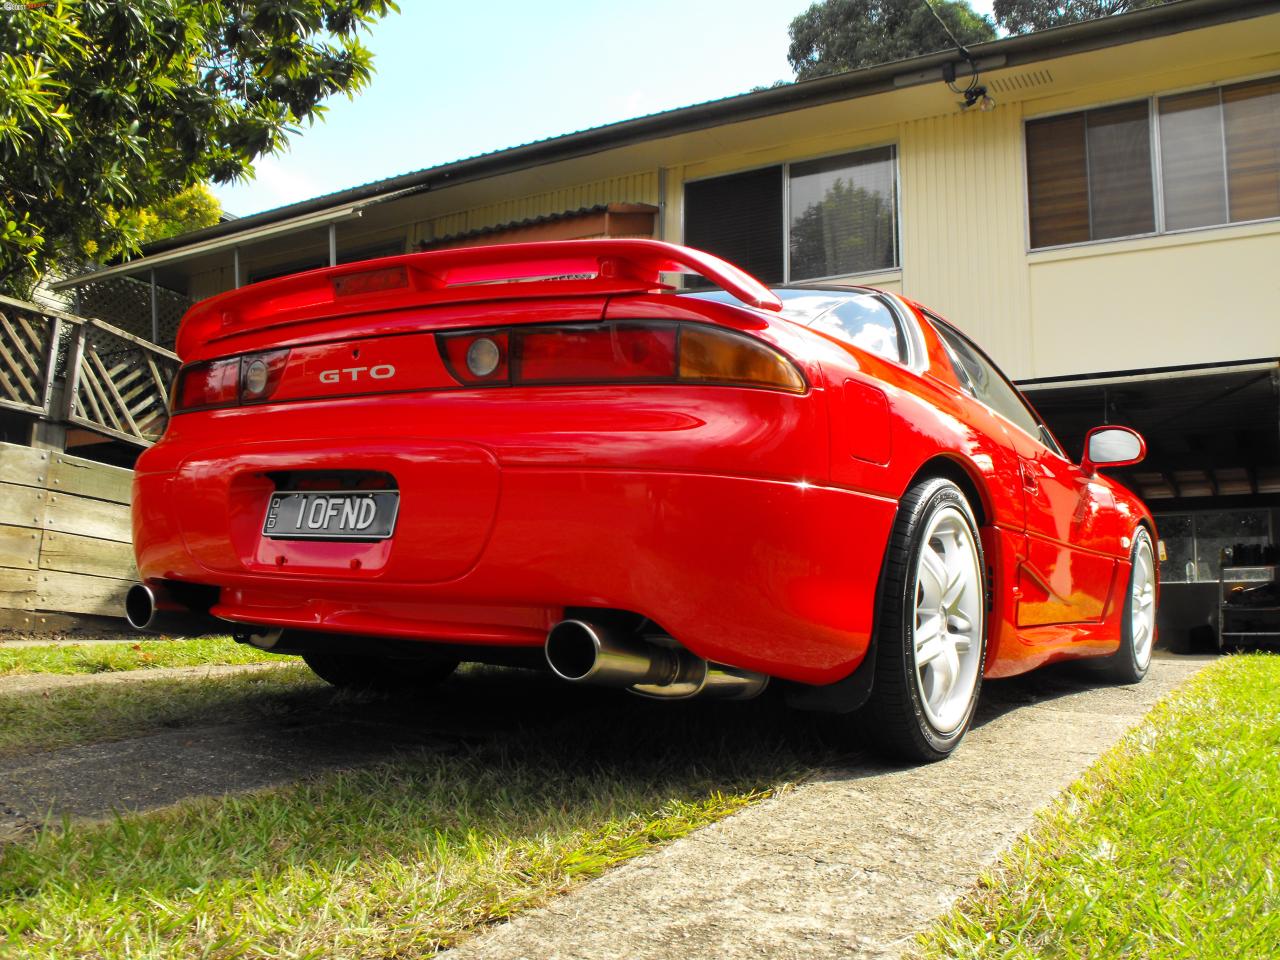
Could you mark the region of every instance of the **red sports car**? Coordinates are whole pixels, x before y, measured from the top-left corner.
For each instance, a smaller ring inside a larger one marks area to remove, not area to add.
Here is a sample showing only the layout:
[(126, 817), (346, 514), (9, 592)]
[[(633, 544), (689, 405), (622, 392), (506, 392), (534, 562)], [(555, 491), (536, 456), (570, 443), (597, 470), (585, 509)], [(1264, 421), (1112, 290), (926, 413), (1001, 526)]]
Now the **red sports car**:
[[(1137, 497), (1097, 472), (1144, 456), (1142, 438), (1121, 426), (1092, 431), (1082, 463), (1069, 460), (1042, 421), (980, 349), (935, 313), (893, 294), (857, 287), (768, 287), (713, 255), (653, 240), (595, 240), (484, 247), (408, 255), (308, 272), (233, 290), (195, 305), (182, 322), (169, 430), (136, 464), (133, 532), (143, 584), (130, 593), (127, 613), (137, 628), (194, 630), (214, 618), (257, 646), (301, 655), (320, 677), (339, 685), (419, 686), (446, 677), (460, 661), (545, 664), (566, 681), (610, 685), (655, 698), (752, 697), (774, 682), (796, 707), (842, 714), (891, 754), (926, 761), (948, 755), (969, 727), (983, 677), (1009, 676), (1058, 659), (1094, 657), (1119, 681), (1140, 681), (1152, 655), (1157, 585), (1153, 521)], [(689, 273), (699, 291), (678, 293), (664, 279)]]

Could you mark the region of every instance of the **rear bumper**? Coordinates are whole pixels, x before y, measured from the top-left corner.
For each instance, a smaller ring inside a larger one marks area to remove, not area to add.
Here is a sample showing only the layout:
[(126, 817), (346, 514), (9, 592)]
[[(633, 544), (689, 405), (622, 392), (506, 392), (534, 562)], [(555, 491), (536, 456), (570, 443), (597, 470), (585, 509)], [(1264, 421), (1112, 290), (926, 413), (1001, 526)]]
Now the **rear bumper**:
[[(829, 434), (822, 394), (672, 385), (445, 391), (254, 407), (176, 415), (162, 441), (141, 456), (135, 473), (134, 540), (142, 577), (213, 585), (221, 590), (214, 614), (230, 620), (349, 634), (509, 646), (538, 646), (566, 607), (614, 608), (646, 615), (699, 656), (751, 670), (818, 684), (840, 678), (860, 662), (870, 633), (876, 580), (896, 505), (892, 498), (828, 487)], [(281, 472), (365, 470), (390, 474), (401, 492), (393, 538), (371, 543), (273, 540), (260, 535), (269, 499)]]
[[(229, 620), (337, 632), (499, 645), (538, 645), (567, 606), (627, 609), (649, 617), (701, 657), (811, 684), (833, 681), (853, 669), (866, 651), (880, 561), (896, 505), (886, 498), (794, 482), (670, 472), (500, 467), (480, 448), (454, 444), (418, 446), (419, 460), (372, 442), (341, 456), (374, 468), (385, 458), (398, 458), (402, 519), (392, 540), (379, 543), (302, 543), (266, 540), (259, 535), (270, 483), (244, 480), (263, 473), (262, 455), (224, 459), (214, 450), (171, 472), (139, 473), (135, 479), (134, 532), (141, 576), (214, 585), (222, 589), (214, 614)], [(493, 503), (482, 524), (464, 522), (482, 511), (454, 511), (452, 521), (431, 525), (431, 506), (465, 494), (475, 503)], [(274, 450), (297, 463), (297, 450)], [(410, 461), (438, 469), (405, 470)], [(457, 460), (434, 461), (452, 451)]]

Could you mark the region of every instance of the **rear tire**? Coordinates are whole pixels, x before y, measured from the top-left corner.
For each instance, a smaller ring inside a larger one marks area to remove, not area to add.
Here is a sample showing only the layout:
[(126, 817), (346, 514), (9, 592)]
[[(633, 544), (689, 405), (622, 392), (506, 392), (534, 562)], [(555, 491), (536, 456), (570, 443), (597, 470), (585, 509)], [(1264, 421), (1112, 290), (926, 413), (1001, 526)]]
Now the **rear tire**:
[(1146, 528), (1140, 526), (1134, 534), (1131, 550), (1131, 571), (1127, 586), (1121, 626), (1121, 646), (1113, 656), (1099, 663), (1099, 668), (1106, 678), (1116, 683), (1135, 684), (1142, 681), (1148, 671), (1156, 638), (1155, 563), (1151, 538)]
[(317, 676), (338, 688), (402, 692), (425, 689), (442, 682), (456, 670), (459, 661), (426, 659), (397, 659), (373, 656), (354, 656), (322, 652), (304, 652), (301, 657)]
[(950, 480), (936, 478), (919, 482), (902, 498), (884, 562), (877, 615), (874, 685), (868, 702), (853, 718), (863, 739), (878, 752), (891, 759), (931, 763), (945, 758), (958, 746), (971, 722), (979, 696), (986, 653), (986, 592), (985, 563), (976, 520), (964, 493)]

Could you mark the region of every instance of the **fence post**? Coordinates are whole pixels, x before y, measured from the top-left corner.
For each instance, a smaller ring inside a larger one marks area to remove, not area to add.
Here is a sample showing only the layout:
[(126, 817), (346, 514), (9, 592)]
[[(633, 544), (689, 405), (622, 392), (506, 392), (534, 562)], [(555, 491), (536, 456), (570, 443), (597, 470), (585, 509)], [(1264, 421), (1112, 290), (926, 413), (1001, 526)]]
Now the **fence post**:
[(76, 330), (72, 344), (68, 354), (65, 381), (64, 416), (66, 420), (73, 421), (75, 415), (82, 358), (84, 352), (86, 332), (85, 323), (81, 322), (76, 325)]
[(49, 327), (49, 337), (44, 366), (43, 376), (41, 406), (43, 415), (47, 417), (52, 416), (51, 403), (55, 383), (57, 360), (61, 338), (63, 321), (58, 317), (54, 317)]

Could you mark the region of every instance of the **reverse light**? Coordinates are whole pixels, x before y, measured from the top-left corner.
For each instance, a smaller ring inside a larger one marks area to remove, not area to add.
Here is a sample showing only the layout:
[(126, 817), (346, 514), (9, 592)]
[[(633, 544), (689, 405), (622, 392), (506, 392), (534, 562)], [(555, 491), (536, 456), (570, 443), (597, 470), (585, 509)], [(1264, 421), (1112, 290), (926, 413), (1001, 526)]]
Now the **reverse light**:
[(508, 382), (509, 366), (508, 333), (489, 331), (482, 333), (472, 332), (437, 336), (437, 341), (450, 374), (460, 383), (467, 384)]
[(248, 355), (241, 358), (240, 390), (240, 399), (242, 403), (255, 403), (267, 401), (275, 391), (282, 376), (289, 352), (286, 348), (255, 355)]
[(502, 358), (501, 350), (495, 341), (487, 337), (481, 337), (471, 342), (466, 354), (466, 365), (469, 372), (474, 376), (481, 378), (489, 376), (497, 370)]

